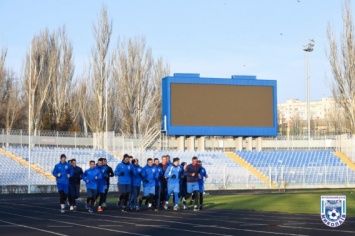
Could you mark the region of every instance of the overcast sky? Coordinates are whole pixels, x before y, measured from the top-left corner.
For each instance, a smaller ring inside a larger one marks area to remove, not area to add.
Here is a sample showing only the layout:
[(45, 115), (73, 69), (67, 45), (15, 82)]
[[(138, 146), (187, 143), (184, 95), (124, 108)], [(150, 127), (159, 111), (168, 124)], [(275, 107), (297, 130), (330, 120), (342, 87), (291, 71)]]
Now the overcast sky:
[(92, 35), (92, 25), (97, 19), (103, 4), (107, 5), (109, 18), (113, 20), (112, 49), (116, 46), (118, 38), (141, 36), (145, 36), (148, 46), (152, 48), (154, 56), (162, 56), (170, 65), (171, 73), (200, 73), (201, 77), (230, 78), (231, 75), (256, 75), (258, 79), (266, 79), (277, 80), (278, 88), (278, 102), (284, 102), (291, 97), (305, 101), (306, 82), (305, 77), (305, 53), (302, 48), (311, 39), (315, 39), (315, 49), (310, 54), (311, 101), (318, 100), (325, 96), (330, 96), (329, 84), (326, 79), (332, 77), (326, 55), (329, 47), (326, 32), (329, 22), (340, 36), (342, 29), (341, 14), (343, 1), (339, 0), (326, 1), (322, 0), (183, 0), (176, 1), (162, 0), (104, 0), (100, 1), (92, 0), (13, 0), (9, 1), (1, 0), (0, 5), (0, 48), (4, 46), (8, 48), (7, 66), (12, 68), (20, 75), (23, 61), (33, 36), (38, 34), (47, 27), (52, 31), (66, 25), (68, 35), (73, 44), (76, 69), (76, 77), (81, 71), (84, 63), (88, 61), (94, 42)]

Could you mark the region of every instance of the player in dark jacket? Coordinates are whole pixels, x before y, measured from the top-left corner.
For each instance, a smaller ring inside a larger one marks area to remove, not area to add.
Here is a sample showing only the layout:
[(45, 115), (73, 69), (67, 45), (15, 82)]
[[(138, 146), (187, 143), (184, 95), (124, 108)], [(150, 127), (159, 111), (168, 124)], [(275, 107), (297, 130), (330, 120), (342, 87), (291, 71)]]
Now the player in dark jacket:
[(154, 165), (155, 165), (158, 172), (158, 177), (156, 181), (155, 199), (155, 209), (159, 209), (162, 205), (162, 202), (164, 202), (165, 197), (163, 198), (161, 198), (161, 192), (162, 182), (166, 181), (165, 180), (165, 179), (162, 168), (160, 166), (159, 160), (158, 158), (154, 158)]
[(60, 163), (56, 164), (52, 172), (52, 173), (56, 178), (57, 185), (58, 191), (60, 195), (60, 199), (61, 213), (65, 213), (65, 201), (67, 198), (69, 191), (69, 179), (73, 174), (73, 170), (71, 165), (66, 162), (66, 156), (67, 155), (63, 154), (60, 157)]
[(200, 177), (198, 182), (199, 184), (200, 203), (200, 210), (204, 209), (203, 208), (202, 205), (203, 207), (203, 203), (204, 187), (204, 183), (206, 178), (208, 178), (208, 176), (206, 170), (202, 165), (202, 161), (200, 160), (198, 160), (198, 164), (201, 165), (200, 176), (202, 177)]
[[(187, 187), (186, 176), (184, 174), (185, 168), (187, 167), (187, 163), (186, 162), (182, 162), (181, 164), (182, 170), (182, 174), (180, 180), (180, 188), (179, 197), (180, 197), (182, 202), (183, 202), (183, 198), (187, 195)], [(186, 209), (186, 206), (185, 207)]]
[(76, 165), (76, 159), (72, 159), (71, 162), (71, 163), (73, 170), (73, 174), (69, 179), (69, 197), (70, 209), (71, 211), (76, 210), (76, 199), (78, 199), (80, 195), (80, 182), (82, 178), (83, 172), (82, 168)]
[(197, 156), (192, 158), (192, 163), (185, 168), (184, 174), (187, 178), (187, 194), (184, 199), (183, 197), (183, 204), (185, 209), (186, 207), (186, 199), (187, 199), (192, 195), (190, 194), (194, 194), (195, 198), (194, 212), (199, 210), (199, 186), (198, 181), (201, 177), (200, 173), (201, 167), (202, 166), (197, 164), (198, 160)]
[(165, 200), (166, 196), (168, 188), (167, 184), (167, 180), (168, 179), (164, 178), (165, 174), (166, 171), (169, 166), (172, 166), (168, 164), (166, 156), (162, 156), (161, 161), (158, 166), (160, 167), (162, 171), (162, 175), (163, 177), (161, 178), (160, 197), (162, 204), (163, 208), (165, 204), (164, 198)]
[(104, 202), (102, 203), (102, 207), (105, 208), (107, 207), (106, 198), (107, 200), (107, 195), (110, 185), (110, 178), (113, 177), (114, 177), (114, 173), (112, 168), (108, 165), (107, 160), (106, 158), (103, 158), (103, 166), (104, 164), (107, 168), (107, 172), (108, 176), (106, 178), (107, 186), (104, 196), (104, 200), (103, 200)]

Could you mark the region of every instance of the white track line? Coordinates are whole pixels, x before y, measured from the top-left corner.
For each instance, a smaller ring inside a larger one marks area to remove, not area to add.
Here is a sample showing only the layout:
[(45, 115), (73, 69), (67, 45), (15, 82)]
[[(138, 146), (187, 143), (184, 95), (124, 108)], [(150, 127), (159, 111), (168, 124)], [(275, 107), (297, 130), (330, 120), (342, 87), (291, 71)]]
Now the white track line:
[(348, 233), (355, 234), (355, 231), (349, 231), (333, 229), (329, 227), (322, 229), (309, 228), (305, 227), (290, 226), (280, 225), (280, 227), (287, 228), (303, 229), (312, 230), (320, 231), (333, 232), (337, 235), (340, 233)]
[[(199, 226), (202, 228), (207, 226), (208, 228), (208, 225), (198, 224), (188, 223), (175, 221), (165, 220), (155, 220), (143, 218), (134, 217), (116, 216), (109, 215), (103, 214), (100, 213), (100, 216), (106, 216), (114, 218), (125, 219), (134, 220), (151, 221), (169, 223), (186, 225), (195, 226)], [(268, 234), (279, 235), (300, 236), (306, 236), (303, 234), (298, 234), (279, 232), (274, 232), (257, 230), (247, 229), (232, 228), (220, 226), (215, 227), (216, 228), (227, 230), (236, 231), (240, 231), (258, 233)], [(174, 230), (181, 231), (206, 234), (219, 235), (227, 236), (227, 234), (219, 234), (206, 232), (196, 231), (184, 229), (177, 228), (163, 227), (155, 227), (154, 225), (150, 225), (150, 227), (157, 228), (161, 228), (170, 230)], [(128, 222), (116, 221), (106, 220), (100, 219), (100, 221), (112, 222), (121, 224), (124, 223), (129, 224), (133, 224), (135, 225), (137, 223)], [(68, 222), (64, 222), (57, 220), (52, 220), (58, 222), (71, 224), (75, 225), (75, 223)], [(36, 212), (44, 214), (49, 214), (51, 213), (36, 211), (30, 211), (32, 212)], [(87, 214), (92, 215), (92, 213), (82, 212), (82, 214)], [(13, 209), (18, 209), (16, 208), (10, 207), (5, 205), (5, 209), (7, 207)], [(44, 208), (47, 209), (53, 210), (55, 209), (49, 208)], [(31, 206), (26, 206), (29, 207), (33, 207)], [(68, 215), (64, 215), (62, 216), (66, 216)], [(74, 218), (78, 218), (77, 216)]]
[[(135, 233), (124, 231), (115, 230), (111, 229), (107, 229), (98, 227), (85, 225), (73, 223), (74, 222), (69, 222), (58, 220), (48, 220), (51, 221), (72, 225), (95, 229), (107, 231), (126, 234), (142, 236), (149, 236), (151, 235)], [(46, 220), (48, 219), (44, 219), (35, 217), (26, 216), (18, 214), (10, 213), (2, 211), (0, 211), (1, 213), (11, 215), (27, 218), (39, 220)], [(37, 229), (44, 232), (51, 232), (51, 231)], [(52, 232), (52, 233), (59, 235), (63, 235), (64, 234), (60, 234)], [(42, 213), (49, 214), (44, 212), (39, 212), (40, 213)], [(7, 223), (4, 221), (3, 221), (3, 222)], [(33, 210), (32, 212), (34, 212)], [(35, 227), (34, 229), (36, 229)]]
[(0, 222), (7, 223), (11, 225), (12, 225), (16, 226), (30, 229), (39, 231), (52, 234), (57, 235), (63, 236), (67, 236), (68, 235), (58, 233), (51, 231), (41, 229), (37, 228), (24, 225), (20, 224), (18, 224), (6, 221), (0, 220)]

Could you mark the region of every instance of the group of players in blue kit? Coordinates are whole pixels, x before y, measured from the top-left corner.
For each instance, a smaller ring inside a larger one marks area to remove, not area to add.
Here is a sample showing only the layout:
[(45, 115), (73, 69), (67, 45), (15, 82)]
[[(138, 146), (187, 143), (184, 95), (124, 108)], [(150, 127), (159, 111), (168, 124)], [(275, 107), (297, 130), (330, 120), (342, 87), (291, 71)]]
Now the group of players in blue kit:
[[(109, 185), (109, 180), (113, 175), (118, 176), (119, 199), (117, 205), (123, 213), (129, 210), (140, 210), (144, 200), (146, 208), (156, 211), (160, 209), (169, 209), (169, 199), (173, 194), (173, 210), (179, 210), (179, 200), (181, 200), (183, 209), (188, 209), (186, 201), (191, 197), (190, 204), (194, 203), (194, 211), (202, 210), (204, 189), (204, 180), (208, 177), (207, 173), (200, 160), (196, 157), (192, 157), (192, 163), (188, 165), (184, 162), (181, 164), (179, 158), (173, 158), (171, 163), (169, 155), (162, 156), (161, 163), (158, 158), (148, 158), (145, 167), (140, 166), (138, 160), (127, 154), (124, 155), (122, 162), (117, 165), (114, 172), (111, 167), (108, 166), (105, 158), (100, 158), (97, 163), (90, 161), (90, 168), (83, 172), (80, 167), (77, 167), (74, 159), (66, 163), (66, 156), (62, 153), (60, 162), (54, 167), (53, 174), (57, 179), (57, 185), (60, 196), (61, 212), (65, 213), (65, 202), (68, 197), (70, 210), (75, 210), (76, 206), (75, 199), (79, 198), (80, 182), (81, 178), (86, 183), (87, 197), (85, 206), (89, 212), (93, 212), (94, 203), (98, 205), (97, 210), (99, 213), (107, 206), (106, 201), (107, 193)], [(141, 188), (143, 183), (143, 192), (140, 197)]]

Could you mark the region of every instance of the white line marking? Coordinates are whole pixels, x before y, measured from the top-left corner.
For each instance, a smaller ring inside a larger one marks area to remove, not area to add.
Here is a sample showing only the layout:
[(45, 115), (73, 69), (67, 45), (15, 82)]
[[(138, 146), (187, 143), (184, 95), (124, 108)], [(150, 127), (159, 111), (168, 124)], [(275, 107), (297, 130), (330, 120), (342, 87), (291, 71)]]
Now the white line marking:
[(100, 227), (123, 227), (123, 225), (97, 225)]
[[(80, 226), (88, 228), (92, 228), (102, 230), (108, 231), (121, 233), (133, 235), (146, 236), (150, 236), (150, 235), (134, 233), (124, 231), (120, 231), (111, 229), (101, 228), (93, 226), (90, 226), (78, 224), (70, 222), (68, 222), (57, 220), (50, 220), (52, 221), (67, 224), (73, 225)], [(41, 220), (45, 220), (47, 219), (42, 219), (40, 218), (27, 216), (11, 213), (6, 212), (2, 211), (0, 211), (0, 212), (5, 214), (18, 216), (20, 217), (34, 219)], [(46, 232), (50, 232), (58, 235), (62, 235), (64, 234), (59, 234), (49, 231), (37, 229), (38, 230)], [(49, 214), (45, 212), (38, 212), (44, 214), (42, 213)], [(39, 211), (31, 211), (33, 212), (37, 212)], [(6, 223), (8, 222), (2, 221)]]
[(56, 233), (56, 232), (44, 230), (37, 228), (32, 227), (20, 224), (18, 224), (6, 221), (0, 220), (0, 222), (6, 223), (9, 224), (16, 226), (17, 226), (21, 227), (35, 230), (48, 233), (62, 236), (68, 236), (68, 235)]
[(270, 224), (263, 224), (257, 223), (259, 224), (255, 223), (256, 224), (251, 223), (249, 224), (241, 224), (238, 226), (266, 226)]
[(53, 226), (49, 225), (46, 227), (55, 228), (71, 228), (74, 226)]
[(166, 227), (171, 227), (168, 225), (149, 225), (139, 224), (135, 224), (136, 227), (152, 227), (152, 226), (161, 228)]
[(314, 230), (321, 231), (332, 232), (336, 232), (336, 234), (341, 233), (353, 233), (354, 235), (355, 231), (351, 231), (337, 230), (331, 230), (333, 229), (329, 227), (329, 229), (325, 228), (326, 229), (313, 228), (303, 227), (291, 226), (279, 225), (279, 227), (288, 228), (303, 229)]
[[(269, 234), (280, 235), (302, 236), (302, 234), (283, 233), (266, 231), (247, 229), (232, 228), (220, 226), (215, 227), (218, 228), (227, 230), (240, 231)], [(164, 219), (164, 220), (152, 220), (154, 221), (159, 222), (170, 223), (187, 225), (194, 226), (209, 226), (207, 225), (195, 224), (168, 220)], [(136, 220), (149, 221), (153, 221), (150, 219), (135, 217), (115, 216), (103, 214), (99, 214), (102, 216), (114, 217), (115, 218)], [(170, 228), (166, 228), (167, 229), (174, 230), (190, 232), (201, 233), (200, 231), (196, 231), (179, 229)], [(64, 222), (65, 223), (70, 224), (77, 225), (90, 228), (90, 226), (81, 225), (69, 222)], [(30, 211), (32, 212), (36, 212), (44, 214), (49, 214), (51, 213), (36, 211)], [(206, 234), (211, 234), (218, 235), (214, 233), (205, 232), (202, 233)], [(53, 210), (55, 209), (49, 208), (41, 207), (40, 208)], [(91, 213), (83, 212), (80, 213), (84, 214), (88, 214), (92, 215)], [(134, 224), (136, 223), (126, 222), (126, 223), (130, 224)], [(123, 223), (121, 220), (120, 222), (116, 222), (121, 224)], [(28, 207), (32, 207), (33, 206), (24, 205)], [(60, 221), (52, 220), (54, 221), (64, 223)], [(150, 226), (154, 228), (154, 225)], [(5, 207), (12, 208), (8, 206), (7, 206)], [(165, 228), (165, 227), (159, 227), (161, 228)], [(106, 229), (98, 228), (104, 230)], [(224, 234), (219, 234), (222, 235), (226, 235)], [(91, 228), (95, 228), (97, 227), (93, 227)], [(9, 214), (11, 213), (6, 213)], [(64, 215), (67, 216), (69, 215)], [(107, 221), (109, 220), (104, 220)], [(117, 221), (112, 221), (115, 222)]]

